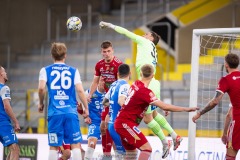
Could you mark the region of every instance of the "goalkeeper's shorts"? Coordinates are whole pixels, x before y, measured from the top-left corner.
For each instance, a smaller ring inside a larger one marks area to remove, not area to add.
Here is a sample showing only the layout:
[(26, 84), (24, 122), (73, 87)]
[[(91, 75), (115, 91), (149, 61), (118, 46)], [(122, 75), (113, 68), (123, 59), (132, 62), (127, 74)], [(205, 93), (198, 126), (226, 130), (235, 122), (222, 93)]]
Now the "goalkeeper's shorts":
[[(160, 99), (160, 82), (154, 78), (153, 78), (150, 83), (148, 87), (150, 89), (151, 89), (157, 98)], [(157, 107), (155, 106), (149, 105), (149, 106), (146, 112), (144, 113), (148, 114), (153, 112)]]

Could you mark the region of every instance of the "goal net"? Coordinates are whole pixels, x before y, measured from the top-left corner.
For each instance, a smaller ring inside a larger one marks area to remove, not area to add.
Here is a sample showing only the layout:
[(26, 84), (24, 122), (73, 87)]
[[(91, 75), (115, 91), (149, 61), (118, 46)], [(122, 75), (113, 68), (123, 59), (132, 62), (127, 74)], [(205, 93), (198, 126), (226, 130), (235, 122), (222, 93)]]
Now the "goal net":
[[(229, 53), (237, 53), (240, 57), (240, 28), (217, 28), (213, 29), (196, 29), (193, 31), (192, 48), (191, 76), (190, 91), (190, 106), (197, 106), (203, 108), (215, 95), (215, 91), (217, 87), (219, 79), (227, 74), (224, 67), (224, 56)], [(220, 145), (225, 151), (225, 146), (221, 143), (221, 139), (224, 124), (225, 116), (229, 108), (230, 99), (226, 93), (221, 102), (213, 109), (207, 113), (201, 116), (201, 117), (196, 124), (192, 122), (192, 118), (196, 113), (189, 113), (189, 125), (188, 158), (190, 160), (198, 159), (196, 152), (201, 151), (207, 151), (209, 147), (215, 147), (215, 152)], [(218, 157), (220, 160), (226, 153), (219, 154), (215, 153), (215, 157), (212, 155), (208, 155), (214, 159)], [(204, 141), (204, 145), (198, 143), (197, 139), (205, 137), (208, 141)], [(213, 143), (211, 139), (218, 138), (218, 143)]]

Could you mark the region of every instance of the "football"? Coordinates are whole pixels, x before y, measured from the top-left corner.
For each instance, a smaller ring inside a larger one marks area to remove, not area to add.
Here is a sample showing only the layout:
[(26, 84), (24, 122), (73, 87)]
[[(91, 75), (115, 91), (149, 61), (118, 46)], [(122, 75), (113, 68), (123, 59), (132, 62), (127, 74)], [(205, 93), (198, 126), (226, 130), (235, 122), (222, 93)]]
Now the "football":
[(82, 22), (81, 19), (75, 16), (71, 16), (73, 17), (70, 17), (67, 21), (66, 25), (68, 30), (76, 32), (80, 30), (82, 26)]

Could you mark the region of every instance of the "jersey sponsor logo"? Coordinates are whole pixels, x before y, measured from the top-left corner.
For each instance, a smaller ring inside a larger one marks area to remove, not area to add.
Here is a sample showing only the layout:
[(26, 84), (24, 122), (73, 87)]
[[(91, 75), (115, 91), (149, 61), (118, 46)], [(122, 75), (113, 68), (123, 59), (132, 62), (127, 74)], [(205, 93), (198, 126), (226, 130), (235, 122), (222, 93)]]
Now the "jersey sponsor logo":
[(73, 139), (73, 141), (77, 141), (81, 139), (80, 135), (79, 137)]
[(63, 67), (57, 66), (53, 66), (52, 69), (55, 70), (69, 70), (70, 67), (64, 66)]
[(65, 102), (61, 100), (60, 102), (59, 100), (59, 103), (61, 106), (65, 105)]
[(99, 101), (95, 101), (95, 103), (96, 109), (100, 109), (101, 107), (101, 103)]
[(69, 96), (65, 94), (66, 93), (62, 90), (57, 90), (57, 95), (54, 96), (54, 99), (57, 100), (68, 100), (69, 98)]
[(232, 79), (235, 80), (239, 79), (240, 77), (240, 76), (233, 76)]
[(9, 136), (5, 136), (3, 137), (4, 143), (8, 143), (10, 140)]
[(6, 88), (5, 93), (5, 97), (10, 98), (10, 89), (8, 88)]
[(151, 105), (151, 111), (155, 110), (157, 107), (158, 106)]
[(7, 98), (10, 98), (10, 94), (5, 94), (6, 99)]
[(136, 133), (137, 131), (137, 135), (138, 134), (141, 132), (135, 125), (133, 128)]
[(126, 87), (124, 87), (123, 91), (120, 93), (123, 95), (127, 95), (128, 91), (128, 88)]
[[(136, 134), (132, 128), (131, 128), (125, 123), (122, 124), (124, 128), (125, 128), (132, 137), (134, 137), (135, 140), (140, 140), (140, 139)], [(134, 125), (133, 129), (134, 127), (135, 127)], [(137, 133), (138, 133), (138, 132), (137, 131)]]

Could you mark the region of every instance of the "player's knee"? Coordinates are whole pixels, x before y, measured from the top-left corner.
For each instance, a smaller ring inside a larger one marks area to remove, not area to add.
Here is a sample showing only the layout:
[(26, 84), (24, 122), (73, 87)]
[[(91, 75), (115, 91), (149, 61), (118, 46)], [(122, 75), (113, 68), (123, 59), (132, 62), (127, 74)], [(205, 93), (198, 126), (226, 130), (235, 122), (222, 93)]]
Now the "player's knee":
[(94, 149), (95, 149), (95, 145), (96, 146), (94, 142), (95, 141), (90, 141), (89, 143), (89, 147), (93, 148)]
[(64, 150), (63, 153), (62, 157), (63, 155), (65, 159), (69, 159), (71, 156), (71, 151), (69, 150)]
[(235, 160), (236, 157), (234, 156), (226, 155), (226, 160)]
[(153, 119), (152, 114), (145, 114), (144, 119), (143, 119), (146, 124), (150, 123)]
[(19, 146), (15, 143), (10, 145), (9, 144), (9, 149), (11, 153), (15, 155), (18, 154), (19, 154)]

